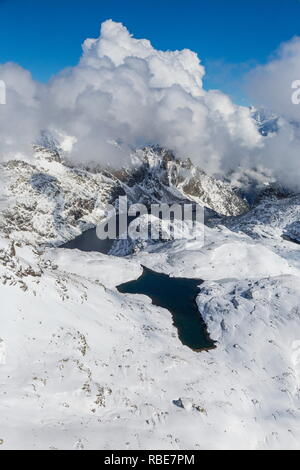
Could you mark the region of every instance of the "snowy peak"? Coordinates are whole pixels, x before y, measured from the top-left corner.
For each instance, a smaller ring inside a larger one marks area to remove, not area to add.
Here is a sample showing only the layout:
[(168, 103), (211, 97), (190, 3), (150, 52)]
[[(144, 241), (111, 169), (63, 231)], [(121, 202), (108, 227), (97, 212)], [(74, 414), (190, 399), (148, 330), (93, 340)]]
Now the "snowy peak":
[(188, 160), (184, 161), (177, 160), (169, 150), (151, 147), (138, 151), (132, 156), (134, 167), (118, 170), (89, 170), (72, 166), (63, 160), (58, 150), (35, 146), (35, 161), (28, 162), (17, 160), (7, 162), (0, 165), (0, 186), (1, 190), (0, 207), (0, 231), (13, 240), (34, 245), (47, 245), (56, 246), (74, 238), (101, 221), (107, 203), (113, 203), (119, 195), (127, 195), (132, 203), (141, 202), (148, 205), (156, 202), (175, 203), (192, 202), (211, 209), (219, 214), (227, 216), (241, 214), (248, 210), (247, 203), (235, 193), (229, 184), (210, 177)]
[(182, 202), (190, 202), (198, 204), (214, 211), (221, 215), (229, 216), (239, 215), (245, 212), (249, 209), (248, 205), (245, 200), (238, 196), (229, 184), (207, 175), (205, 172), (193, 164), (190, 159), (182, 160), (176, 159), (172, 152), (158, 147), (149, 147), (136, 152), (133, 157), (134, 163), (138, 162), (138, 166), (133, 170), (128, 170), (126, 174), (127, 180), (126, 184), (130, 189), (129, 193), (136, 202), (142, 202), (146, 203), (162, 201), (167, 203)]
[(278, 132), (278, 125), (279, 117), (268, 111), (264, 109), (256, 109), (254, 108), (250, 111), (252, 111), (252, 116), (253, 118), (256, 122), (260, 133), (265, 137), (269, 135), (270, 133), (274, 133)]

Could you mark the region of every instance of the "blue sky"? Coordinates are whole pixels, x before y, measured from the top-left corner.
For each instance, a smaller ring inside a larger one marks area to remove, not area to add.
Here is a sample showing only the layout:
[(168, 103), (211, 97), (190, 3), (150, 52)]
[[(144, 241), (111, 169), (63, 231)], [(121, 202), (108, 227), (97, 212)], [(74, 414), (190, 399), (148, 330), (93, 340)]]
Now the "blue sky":
[(81, 43), (88, 37), (98, 37), (100, 23), (109, 18), (123, 22), (135, 37), (149, 39), (157, 49), (176, 49), (189, 48), (197, 52), (207, 68), (206, 88), (218, 88), (228, 93), (241, 103), (248, 101), (242, 90), (241, 80), (245, 72), (255, 64), (265, 62), (281, 42), (300, 34), (300, 0), (125, 0), (0, 0), (0, 63), (14, 61), (31, 71), (35, 79), (45, 81), (64, 67), (76, 64), (81, 54)]

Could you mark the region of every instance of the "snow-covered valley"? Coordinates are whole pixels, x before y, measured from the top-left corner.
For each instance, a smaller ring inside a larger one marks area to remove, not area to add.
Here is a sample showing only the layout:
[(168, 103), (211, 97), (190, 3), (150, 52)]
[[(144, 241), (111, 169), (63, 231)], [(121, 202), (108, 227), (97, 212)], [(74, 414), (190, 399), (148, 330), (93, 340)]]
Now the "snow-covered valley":
[[(251, 207), (228, 184), (209, 177), (189, 163), (179, 163), (162, 150), (146, 149), (138, 175), (125, 171), (122, 175), (104, 170), (94, 171), (68, 167), (48, 150), (37, 149), (36, 163), (10, 162), (1, 166), (0, 181), (0, 282), (1, 302), (0, 361), (0, 449), (300, 449), (300, 245), (283, 238), (287, 233), (294, 239), (299, 231), (299, 196), (290, 194), (281, 199), (271, 192)], [(205, 230), (205, 245), (195, 238), (132, 247), (132, 252), (125, 257), (63, 249), (58, 246), (97, 224), (103, 215), (103, 206), (122, 190), (134, 202), (157, 202), (192, 201), (207, 207), (209, 220)], [(147, 296), (120, 293), (116, 286), (141, 276), (142, 265), (170, 276), (205, 279), (196, 302), (212, 339), (217, 342), (217, 349), (198, 353), (181, 344), (169, 311), (153, 305)]]

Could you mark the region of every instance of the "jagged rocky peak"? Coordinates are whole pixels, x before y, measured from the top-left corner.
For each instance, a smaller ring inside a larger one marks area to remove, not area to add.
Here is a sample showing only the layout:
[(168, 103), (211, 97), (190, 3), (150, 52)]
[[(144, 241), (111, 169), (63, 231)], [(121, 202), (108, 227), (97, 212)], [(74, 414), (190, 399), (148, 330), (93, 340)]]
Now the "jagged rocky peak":
[(131, 189), (131, 194), (140, 202), (162, 201), (167, 203), (182, 201), (190, 201), (213, 210), (221, 215), (230, 216), (239, 215), (249, 210), (247, 202), (234, 191), (230, 184), (207, 175), (202, 169), (198, 167), (189, 159), (182, 160), (175, 157), (171, 151), (156, 146), (154, 147), (147, 147), (134, 153), (132, 158), (135, 163), (134, 168), (123, 171), (122, 176), (122, 181), (126, 183)]

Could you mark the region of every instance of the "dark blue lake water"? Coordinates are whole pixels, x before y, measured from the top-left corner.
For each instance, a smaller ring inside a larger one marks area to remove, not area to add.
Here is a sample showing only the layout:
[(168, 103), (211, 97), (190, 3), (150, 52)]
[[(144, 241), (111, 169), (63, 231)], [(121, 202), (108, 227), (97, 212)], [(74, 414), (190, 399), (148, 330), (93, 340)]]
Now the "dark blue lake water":
[(200, 290), (200, 285), (204, 282), (200, 279), (172, 278), (167, 275), (158, 273), (144, 267), (142, 276), (138, 279), (121, 285), (117, 287), (120, 293), (135, 294), (142, 294), (151, 298), (154, 305), (168, 309), (172, 315), (174, 325), (178, 331), (179, 338), (183, 344), (196, 351), (211, 349), (215, 347), (215, 342), (210, 338), (205, 324), (197, 307), (196, 300)]

